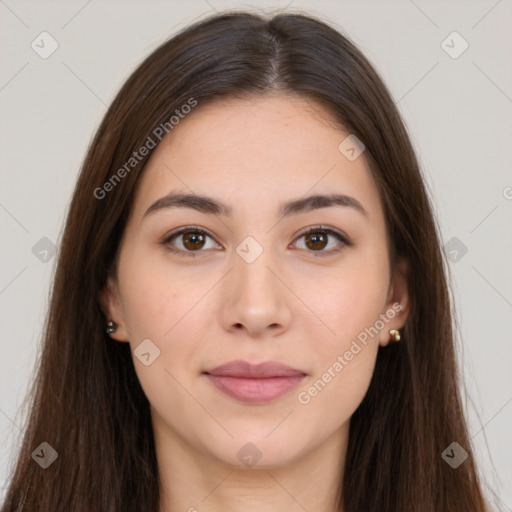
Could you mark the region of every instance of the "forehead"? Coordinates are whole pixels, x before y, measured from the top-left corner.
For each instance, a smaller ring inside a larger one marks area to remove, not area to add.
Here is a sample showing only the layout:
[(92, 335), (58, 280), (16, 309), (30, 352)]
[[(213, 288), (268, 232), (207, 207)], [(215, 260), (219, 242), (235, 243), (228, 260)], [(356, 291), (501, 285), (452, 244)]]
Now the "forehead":
[(326, 109), (312, 100), (296, 96), (268, 96), (254, 99), (223, 99), (197, 106), (168, 133), (154, 151), (143, 172), (135, 198), (135, 206), (138, 216), (142, 216), (146, 208), (156, 199), (174, 190), (212, 195), (232, 204), (235, 211), (243, 206), (260, 209), (266, 205), (276, 205), (288, 199), (301, 197), (309, 193), (339, 193), (357, 196), (371, 215), (380, 202), (377, 189), (363, 155), (352, 162), (339, 150), (340, 144), (350, 133), (338, 125)]

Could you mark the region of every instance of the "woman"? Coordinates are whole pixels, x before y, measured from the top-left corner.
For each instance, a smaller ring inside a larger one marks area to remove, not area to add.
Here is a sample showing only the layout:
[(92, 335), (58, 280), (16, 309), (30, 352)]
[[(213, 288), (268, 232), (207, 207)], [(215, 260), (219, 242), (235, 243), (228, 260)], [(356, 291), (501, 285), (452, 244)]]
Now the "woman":
[(391, 96), (375, 70), (351, 42), (324, 22), (305, 15), (281, 14), (271, 18), (232, 11), (195, 23), (155, 50), (127, 80), (108, 111), (87, 153), (71, 204), (61, 246), (30, 418), (2, 511), (101, 511), (254, 510), (478, 512), (485, 510), (459, 395), (449, 296), (436, 224), (415, 155)]

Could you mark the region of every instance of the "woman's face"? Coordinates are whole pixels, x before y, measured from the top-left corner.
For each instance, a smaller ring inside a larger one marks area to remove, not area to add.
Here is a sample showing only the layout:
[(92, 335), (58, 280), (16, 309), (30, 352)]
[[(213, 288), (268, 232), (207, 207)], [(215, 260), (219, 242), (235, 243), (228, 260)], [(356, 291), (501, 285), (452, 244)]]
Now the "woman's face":
[[(255, 461), (259, 467), (276, 467), (312, 453), (334, 435), (346, 439), (350, 418), (368, 390), (379, 346), (390, 341), (389, 330), (402, 328), (408, 312), (406, 283), (400, 274), (390, 276), (384, 216), (377, 188), (364, 157), (344, 132), (322, 120), (327, 114), (320, 106), (296, 97), (266, 97), (250, 101), (224, 100), (197, 107), (172, 130), (155, 149), (141, 177), (121, 243), (116, 277), (110, 278), (102, 296), (105, 309), (118, 326), (112, 338), (130, 343), (137, 375), (150, 404), (156, 437), (235, 467)], [(266, 378), (250, 378), (207, 375), (207, 371), (238, 359), (254, 365), (272, 360), (297, 370), (291, 377), (274, 368)], [(178, 194), (208, 197), (208, 202), (191, 198), (173, 203), (161, 198)], [(339, 202), (309, 197), (338, 195)], [(188, 226), (184, 234), (171, 235)]]

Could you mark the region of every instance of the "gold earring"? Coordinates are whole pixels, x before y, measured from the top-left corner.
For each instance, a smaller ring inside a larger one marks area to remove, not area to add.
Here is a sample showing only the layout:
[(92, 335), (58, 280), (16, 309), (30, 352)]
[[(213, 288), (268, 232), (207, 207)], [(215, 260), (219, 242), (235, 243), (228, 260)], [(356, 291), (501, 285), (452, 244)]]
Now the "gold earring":
[(401, 339), (399, 330), (390, 330), (389, 332), (391, 336), (392, 340), (397, 342)]

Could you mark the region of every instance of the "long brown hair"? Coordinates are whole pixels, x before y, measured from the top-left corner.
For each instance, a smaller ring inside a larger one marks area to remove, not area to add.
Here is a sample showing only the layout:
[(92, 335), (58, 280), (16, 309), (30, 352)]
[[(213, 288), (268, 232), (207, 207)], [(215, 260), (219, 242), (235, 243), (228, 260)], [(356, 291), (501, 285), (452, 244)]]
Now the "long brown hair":
[[(484, 512), (485, 508), (461, 404), (449, 292), (438, 229), (411, 142), (390, 93), (367, 59), (346, 37), (321, 19), (301, 14), (282, 13), (271, 17), (230, 10), (195, 22), (153, 51), (130, 76), (110, 106), (88, 150), (74, 192), (60, 246), (38, 370), (30, 395), (30, 410), (19, 456), (13, 464), (12, 477), (2, 511), (157, 511), (159, 502), (159, 480), (148, 401), (137, 379), (128, 343), (115, 343), (104, 331), (106, 320), (98, 298), (113, 267), (137, 182), (153, 149), (128, 168), (125, 164), (153, 133), (191, 100), (201, 104), (224, 97), (251, 97), (269, 94), (298, 94), (327, 108), (337, 121), (362, 141), (383, 202), (393, 261), (400, 257), (409, 262), (408, 280), (411, 308), (400, 342), (379, 349), (374, 375), (366, 396), (351, 419), (348, 450), (344, 474), (340, 479), (341, 505), (345, 512)], [(59, 453), (55, 462), (43, 470), (30, 455), (44, 441)], [(468, 457), (456, 470), (440, 455), (454, 440), (468, 452)], [(123, 167), (122, 180), (111, 179)]]

